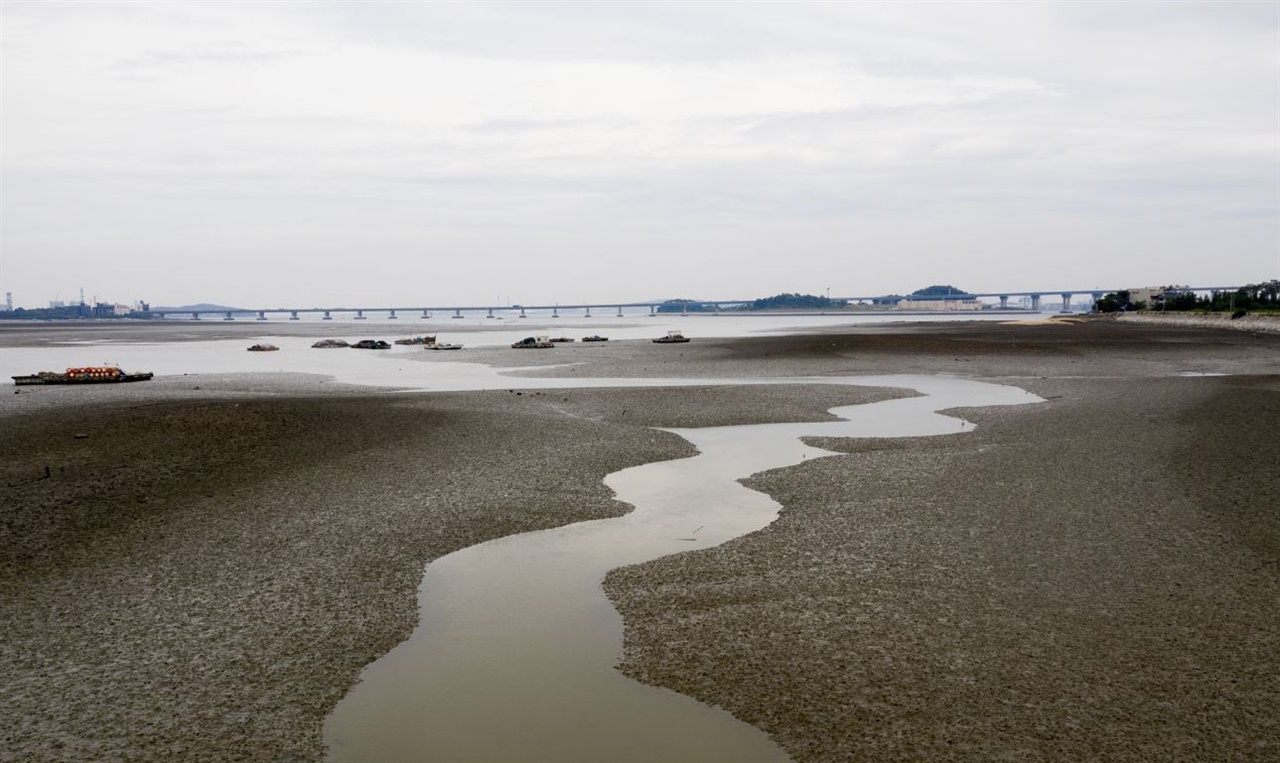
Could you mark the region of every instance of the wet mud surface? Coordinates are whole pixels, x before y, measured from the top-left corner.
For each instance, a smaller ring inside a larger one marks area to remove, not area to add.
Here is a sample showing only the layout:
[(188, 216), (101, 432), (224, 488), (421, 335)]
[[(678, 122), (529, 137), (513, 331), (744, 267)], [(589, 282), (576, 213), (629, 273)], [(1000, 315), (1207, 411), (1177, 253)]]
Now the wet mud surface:
[[(902, 441), (844, 440), (810, 443), (849, 454), (760, 475), (747, 482), (786, 507), (773, 526), (723, 546), (614, 571), (606, 585), (626, 620), (624, 673), (718, 705), (771, 734), (796, 760), (907, 759), (1272, 760), (1280, 721), (1280, 593), (1277, 582), (1280, 480), (1273, 443), (1280, 420), (1280, 339), (1246, 333), (1105, 324), (1076, 327), (954, 327), (812, 337), (730, 340), (687, 347), (681, 361), (690, 375), (948, 373), (1017, 385), (1047, 399), (1043, 405), (963, 411), (979, 428), (963, 436)], [(399, 643), (414, 626), (421, 567), (430, 559), (489, 538), (623, 512), (600, 480), (610, 471), (692, 452), (679, 437), (647, 428), (826, 419), (825, 408), (850, 403), (848, 391), (809, 386), (458, 393), (392, 396), (295, 377), (166, 378), (125, 390), (23, 392), (0, 402), (0, 614), (5, 634), (0, 653), (0, 760), (320, 760), (322, 722), (364, 666)], [(637, 376), (625, 347), (574, 373)], [(1179, 377), (1182, 372), (1248, 374), (1228, 377)]]

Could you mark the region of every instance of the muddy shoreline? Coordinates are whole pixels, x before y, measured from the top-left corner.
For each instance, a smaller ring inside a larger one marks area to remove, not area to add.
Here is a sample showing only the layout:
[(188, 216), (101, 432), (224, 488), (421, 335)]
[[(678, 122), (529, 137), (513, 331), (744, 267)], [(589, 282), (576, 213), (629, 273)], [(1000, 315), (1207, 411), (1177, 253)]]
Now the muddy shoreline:
[[(770, 733), (798, 760), (903, 759), (1270, 759), (1280, 730), (1280, 517), (1280, 469), (1272, 456), (1280, 417), (1280, 336), (1095, 320), (1071, 326), (934, 325), (841, 334), (716, 341), (683, 349), (682, 361), (639, 370), (625, 347), (563, 375), (759, 375), (947, 373), (1018, 385), (1047, 399), (1044, 405), (960, 412), (980, 427), (963, 437), (816, 443), (847, 454), (752, 478), (786, 507), (774, 526), (725, 546), (613, 572), (606, 586), (627, 620), (625, 673), (717, 704)], [(0, 760), (319, 760), (321, 721), (365, 665), (400, 641), (417, 618), (414, 593), (426, 561), (488, 538), (623, 512), (599, 480), (611, 470), (691, 453), (687, 442), (650, 428), (823, 418), (826, 409), (878, 393), (811, 386), (452, 393), (392, 397), (311, 378), (170, 377), (113, 394), (4, 396), (0, 468), (0, 603), (5, 631), (0, 690), (9, 708), (0, 724)]]

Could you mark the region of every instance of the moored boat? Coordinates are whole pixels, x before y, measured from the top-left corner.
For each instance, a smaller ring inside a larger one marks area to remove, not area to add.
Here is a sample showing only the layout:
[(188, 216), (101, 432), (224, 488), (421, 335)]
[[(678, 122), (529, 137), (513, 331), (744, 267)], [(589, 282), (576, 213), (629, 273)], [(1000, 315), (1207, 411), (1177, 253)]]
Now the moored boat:
[(394, 340), (394, 344), (401, 345), (432, 345), (436, 343), (436, 335), (424, 335), (408, 338), (403, 338)]
[(352, 345), (351, 348), (360, 349), (390, 349), (391, 345), (385, 341), (381, 340), (375, 340), (368, 339), (364, 340), (361, 340)]
[(264, 343), (260, 343), (248, 347), (247, 350), (253, 352), (263, 352), (278, 351), (279, 347), (272, 344)]
[(597, 334), (597, 335), (586, 336), (581, 339), (582, 342), (605, 342), (609, 341), (608, 337), (602, 336)]
[(117, 383), (151, 380), (154, 374), (150, 372), (126, 372), (118, 367), (110, 366), (99, 367), (85, 367), (69, 368), (63, 373), (42, 371), (32, 375), (13, 376), (14, 384), (20, 386), (54, 384), (72, 384)]
[(312, 348), (345, 348), (350, 346), (349, 343), (343, 340), (330, 339), (326, 339), (317, 342), (312, 345)]
[(511, 347), (516, 349), (537, 348), (552, 348), (556, 345), (545, 336), (538, 336), (536, 337), (529, 337), (512, 344)]
[(665, 336), (656, 338), (652, 340), (655, 343), (685, 343), (691, 341), (687, 338), (679, 331), (669, 331)]
[(462, 349), (463, 345), (462, 344), (442, 343), (433, 343), (435, 342), (425, 345), (424, 349), (429, 350), (457, 350)]

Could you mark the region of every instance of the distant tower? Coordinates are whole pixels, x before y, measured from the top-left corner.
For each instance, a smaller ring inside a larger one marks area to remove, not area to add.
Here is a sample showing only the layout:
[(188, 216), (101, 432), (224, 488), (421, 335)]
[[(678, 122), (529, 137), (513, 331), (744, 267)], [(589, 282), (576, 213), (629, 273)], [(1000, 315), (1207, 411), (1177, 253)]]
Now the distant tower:
[(10, 312), (13, 310), (12, 293), (7, 291), (5, 294), (5, 309)]

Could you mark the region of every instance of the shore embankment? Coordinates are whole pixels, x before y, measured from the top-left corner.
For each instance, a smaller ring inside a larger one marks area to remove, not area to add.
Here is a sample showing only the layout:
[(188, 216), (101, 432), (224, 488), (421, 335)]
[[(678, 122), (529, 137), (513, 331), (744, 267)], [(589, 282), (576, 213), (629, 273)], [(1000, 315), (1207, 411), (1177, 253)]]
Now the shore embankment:
[[(695, 342), (662, 364), (636, 365), (648, 348), (619, 346), (555, 375), (736, 377), (937, 372), (1013, 384), (1046, 398), (1043, 404), (956, 412), (979, 427), (951, 437), (814, 442), (841, 455), (755, 476), (749, 483), (785, 506), (773, 526), (715, 549), (683, 554), (611, 573), (606, 587), (627, 620), (625, 673), (721, 706), (769, 733), (797, 760), (918, 759), (1271, 759), (1280, 730), (1280, 517), (1280, 468), (1271, 456), (1280, 415), (1280, 336), (1088, 320), (1071, 326), (911, 325), (800, 336)], [(10, 709), (0, 722), (0, 760), (320, 760), (322, 720), (367, 664), (407, 636), (417, 617), (415, 592), (424, 564), (450, 551), (504, 535), (624, 512), (600, 480), (612, 470), (692, 453), (684, 440), (651, 428), (825, 419), (827, 408), (896, 393), (818, 385), (513, 391), (392, 395), (297, 376), (168, 377), (125, 388), (23, 391), (0, 401), (0, 607), (5, 629), (0, 691)]]
[(1141, 323), (1156, 325), (1208, 328), (1280, 333), (1280, 315), (1264, 314), (1266, 315), (1246, 314), (1237, 318), (1228, 313), (1168, 313), (1157, 311), (1153, 312), (1139, 312), (1118, 314), (1116, 319), (1129, 323)]

